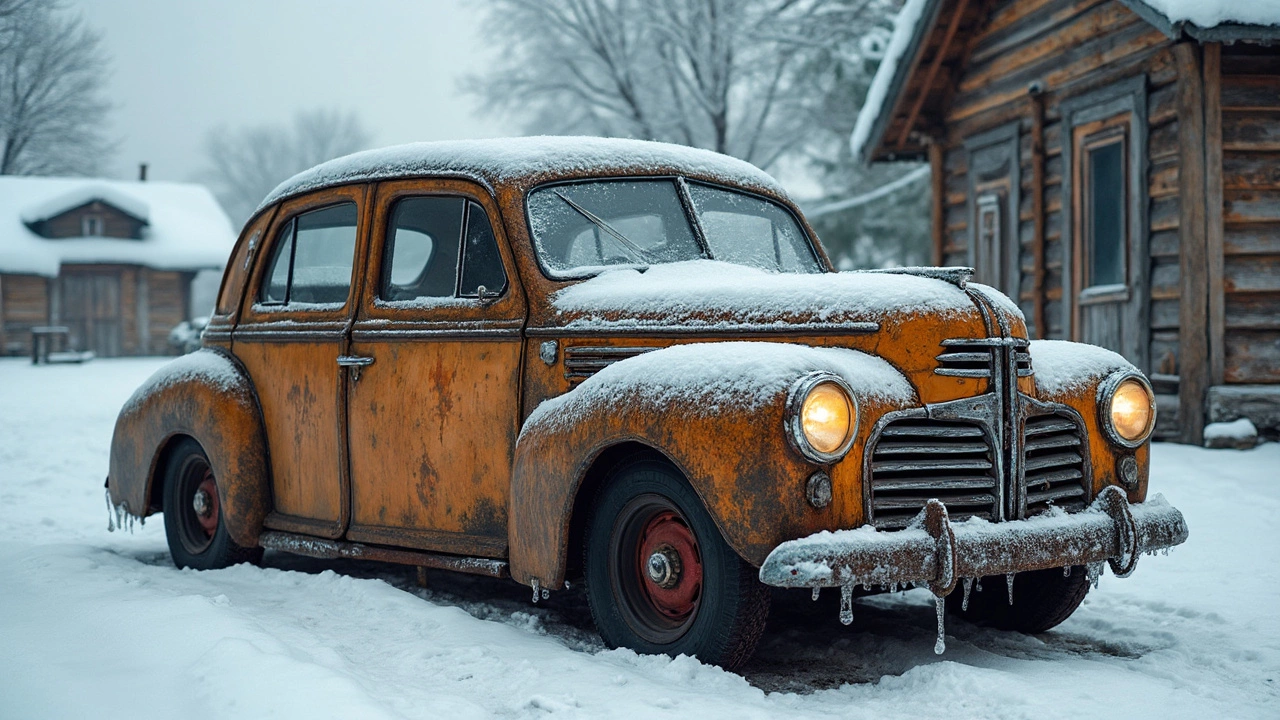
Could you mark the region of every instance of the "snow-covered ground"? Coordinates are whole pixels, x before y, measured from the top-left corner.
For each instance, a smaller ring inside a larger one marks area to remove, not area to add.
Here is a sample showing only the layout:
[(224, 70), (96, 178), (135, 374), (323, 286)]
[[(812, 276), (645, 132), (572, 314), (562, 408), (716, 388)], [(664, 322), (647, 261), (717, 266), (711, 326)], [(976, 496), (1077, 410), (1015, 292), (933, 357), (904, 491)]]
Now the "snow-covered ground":
[(740, 676), (685, 658), (646, 657), (601, 646), (580, 594), (570, 590), (534, 607), (525, 588), (508, 583), (433, 572), (428, 590), (416, 588), (408, 569), (267, 554), (264, 565), (209, 572), (178, 571), (170, 564), (160, 516), (134, 532), (109, 534), (102, 486), (115, 411), (161, 360), (96, 360), (83, 366), (33, 367), (20, 360), (0, 360), (0, 718), (298, 717), (316, 718), (639, 717), (754, 718), (761, 717), (969, 718), (1278, 718), (1280, 702), (1280, 444), (1243, 452), (1158, 445), (1154, 454), (1153, 487), (1184, 511), (1191, 539), (1167, 557), (1144, 557), (1129, 580), (1106, 576), (1077, 613), (1056, 630), (1034, 637), (991, 631), (950, 620), (945, 655), (934, 656), (934, 606), (925, 590), (860, 600), (851, 627), (840, 625), (831, 591), (812, 604), (806, 591), (779, 595), (759, 654)]

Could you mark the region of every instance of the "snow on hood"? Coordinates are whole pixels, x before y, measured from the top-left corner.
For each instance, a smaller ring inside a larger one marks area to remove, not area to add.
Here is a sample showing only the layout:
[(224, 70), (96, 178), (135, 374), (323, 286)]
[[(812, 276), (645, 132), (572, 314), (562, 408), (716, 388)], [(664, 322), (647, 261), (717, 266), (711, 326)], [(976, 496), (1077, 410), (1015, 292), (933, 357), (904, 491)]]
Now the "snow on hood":
[[(182, 183), (117, 181), (80, 178), (0, 177), (0, 273), (29, 274), (56, 277), (62, 264), (117, 263), (167, 270), (193, 270), (222, 268), (234, 244), (237, 235), (224, 212), (204, 186)], [(45, 219), (98, 198), (148, 223), (139, 239), (96, 237), (48, 239), (33, 233), (26, 223)]]
[(751, 411), (767, 405), (788, 392), (795, 380), (809, 372), (826, 370), (845, 378), (859, 398), (883, 400), (905, 404), (913, 402), (917, 394), (901, 373), (884, 360), (856, 350), (769, 342), (723, 342), (674, 345), (609, 365), (566, 394), (541, 402), (524, 425), (526, 429), (546, 422), (559, 427), (571, 426), (603, 403), (613, 405), (636, 388), (643, 388), (643, 397), (657, 407), (666, 407), (679, 399), (711, 416), (728, 410)]
[(1137, 370), (1134, 366), (1119, 354), (1101, 347), (1082, 343), (1057, 340), (1031, 340), (1029, 351), (1031, 355), (1037, 389), (1042, 393), (1056, 395), (1070, 392), (1084, 386), (1093, 384), (1119, 370)]
[(365, 181), (434, 174), (461, 175), (488, 184), (531, 175), (589, 173), (605, 169), (629, 172), (654, 173), (686, 172), (730, 183), (766, 189), (785, 198), (785, 192), (774, 178), (748, 162), (707, 150), (665, 143), (615, 138), (536, 136), (526, 137), (413, 143), (360, 152), (329, 161), (298, 174), (277, 186), (260, 204), (259, 210), (283, 198), (318, 188)]
[(876, 322), (910, 313), (926, 313), (945, 318), (974, 314), (976, 307), (964, 291), (947, 282), (908, 275), (853, 272), (812, 274), (775, 273), (720, 261), (696, 260), (652, 266), (644, 271), (625, 269), (610, 271), (558, 291), (552, 298), (553, 307), (567, 326), (612, 327), (675, 325), (717, 327), (748, 325), (759, 326), (813, 322), (834, 323), (864, 321)]

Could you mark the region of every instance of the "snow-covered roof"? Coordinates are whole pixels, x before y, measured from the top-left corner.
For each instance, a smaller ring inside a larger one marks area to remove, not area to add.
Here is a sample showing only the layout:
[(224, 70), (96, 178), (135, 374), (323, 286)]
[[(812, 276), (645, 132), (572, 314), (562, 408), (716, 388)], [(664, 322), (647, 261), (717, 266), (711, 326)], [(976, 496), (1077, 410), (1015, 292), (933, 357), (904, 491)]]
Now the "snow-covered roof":
[[(205, 186), (182, 183), (119, 181), (83, 178), (61, 178), (0, 176), (0, 273), (31, 274), (55, 277), (63, 264), (118, 263), (170, 270), (194, 270), (223, 267), (235, 241), (236, 233), (225, 213)], [(147, 223), (139, 239), (92, 237), (50, 239), (39, 236), (27, 226), (95, 200), (100, 200)]]
[(69, 211), (95, 201), (101, 201), (145, 223), (149, 221), (149, 206), (135, 195), (126, 193), (105, 183), (94, 181), (75, 185), (65, 192), (24, 208), (20, 217), (25, 223), (33, 224), (48, 220)]
[(1121, 0), (1125, 5), (1172, 38), (1177, 38), (1184, 34), (1201, 41), (1229, 41), (1245, 39), (1280, 39), (1280, 0)]
[(466, 177), (490, 186), (524, 178), (547, 179), (578, 174), (627, 173), (681, 173), (767, 190), (785, 198), (785, 193), (776, 179), (747, 162), (707, 150), (665, 143), (615, 138), (538, 136), (475, 140), (422, 142), (365, 151), (332, 160), (293, 176), (275, 188), (260, 204), (259, 210), (283, 198), (319, 188), (355, 182), (437, 174)]
[[(1124, 5), (1172, 39), (1178, 39), (1185, 35), (1200, 41), (1280, 40), (1280, 0), (1120, 0)], [(906, 0), (894, 21), (894, 29), (883, 59), (876, 72), (850, 138), (853, 155), (865, 161), (870, 161), (889, 121), (896, 101), (906, 84), (914, 57), (931, 28), (935, 25), (944, 0)]]
[[(851, 138), (851, 146), (854, 157), (870, 160), (868, 144), (874, 127), (888, 121), (886, 113), (892, 111), (891, 89), (901, 88), (910, 67), (909, 51), (914, 49), (923, 33), (923, 26), (930, 23), (941, 4), (941, 0), (907, 0), (894, 20), (894, 29), (883, 58), (868, 90), (867, 97), (859, 113)], [(876, 140), (883, 131), (880, 127)], [(887, 101), (891, 107), (885, 107)]]

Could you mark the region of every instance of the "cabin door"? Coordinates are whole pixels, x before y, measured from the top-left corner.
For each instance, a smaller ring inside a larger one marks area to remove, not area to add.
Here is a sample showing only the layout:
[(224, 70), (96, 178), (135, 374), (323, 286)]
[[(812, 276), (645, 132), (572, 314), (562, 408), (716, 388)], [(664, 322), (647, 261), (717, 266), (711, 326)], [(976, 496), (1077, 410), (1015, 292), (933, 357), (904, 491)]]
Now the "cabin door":
[(118, 356), (121, 352), (121, 278), (118, 272), (79, 272), (69, 269), (60, 278), (60, 322), (70, 329), (69, 349), (93, 351), (97, 356), (108, 357)]
[(519, 419), (519, 387), (525, 306), (505, 244), (496, 206), (481, 187), (458, 180), (418, 180), (380, 184), (361, 308), (352, 331), (350, 355), (365, 364), (349, 373), (349, 444), (352, 502), (351, 540), (473, 556), (506, 557), (507, 547), (507, 506)]
[(1018, 302), (1020, 277), (1019, 268), (1018, 217), (1020, 197), (1019, 125), (1015, 122), (966, 139), (964, 143), (967, 166), (967, 182), (969, 241), (969, 263), (975, 270), (975, 280), (996, 288)]

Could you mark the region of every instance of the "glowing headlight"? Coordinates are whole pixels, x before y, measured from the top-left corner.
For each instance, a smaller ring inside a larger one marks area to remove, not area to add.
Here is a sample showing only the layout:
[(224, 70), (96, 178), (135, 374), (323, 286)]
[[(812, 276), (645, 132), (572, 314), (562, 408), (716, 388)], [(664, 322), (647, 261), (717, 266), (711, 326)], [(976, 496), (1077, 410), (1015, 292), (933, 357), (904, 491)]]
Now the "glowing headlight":
[(833, 462), (844, 456), (852, 442), (858, 414), (850, 389), (842, 379), (830, 373), (813, 373), (802, 378), (791, 388), (787, 411), (788, 435), (796, 449), (809, 459), (821, 463)]
[(1153, 393), (1148, 383), (1142, 376), (1130, 373), (1118, 373), (1107, 380), (1099, 389), (1100, 412), (1105, 427), (1112, 440), (1124, 446), (1135, 447), (1147, 439), (1154, 428), (1156, 411)]

